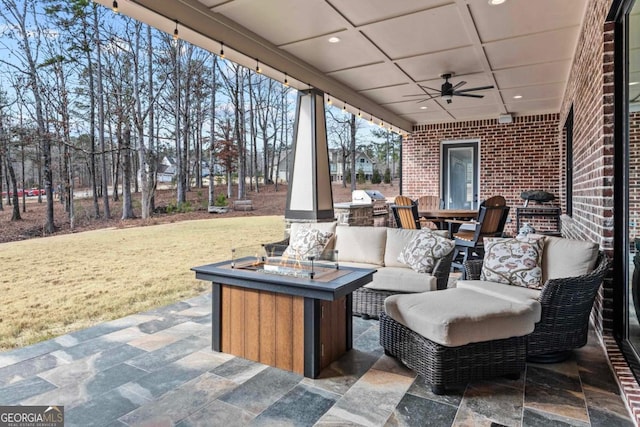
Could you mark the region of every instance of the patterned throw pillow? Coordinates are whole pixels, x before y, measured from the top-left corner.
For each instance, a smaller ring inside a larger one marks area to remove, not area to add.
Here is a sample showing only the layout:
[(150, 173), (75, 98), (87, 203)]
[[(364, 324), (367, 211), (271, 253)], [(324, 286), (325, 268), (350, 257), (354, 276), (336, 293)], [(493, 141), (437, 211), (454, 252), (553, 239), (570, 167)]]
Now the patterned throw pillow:
[(541, 263), (544, 239), (529, 237), (521, 238), (484, 238), (485, 254), (481, 274), (481, 280), (501, 283), (535, 289), (542, 289), (542, 274)]
[(325, 247), (332, 237), (334, 233), (321, 231), (313, 228), (301, 229), (296, 235), (295, 238), (291, 240), (289, 245), (284, 252), (282, 256), (292, 257), (298, 259), (308, 259), (312, 257), (319, 259), (325, 248)]
[(422, 230), (403, 248), (398, 257), (398, 261), (410, 266), (414, 270), (420, 273), (431, 273), (437, 262), (440, 258), (449, 254), (455, 248), (455, 243), (451, 240), (433, 233), (429, 230)]

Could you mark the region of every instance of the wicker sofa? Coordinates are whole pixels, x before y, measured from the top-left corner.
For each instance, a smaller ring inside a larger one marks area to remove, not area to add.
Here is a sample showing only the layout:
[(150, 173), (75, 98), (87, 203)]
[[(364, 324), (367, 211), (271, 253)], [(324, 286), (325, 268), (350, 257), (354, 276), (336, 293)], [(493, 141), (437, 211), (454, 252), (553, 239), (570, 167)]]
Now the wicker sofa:
[[(281, 241), (264, 245), (268, 253), (279, 255), (277, 248), (281, 249), (287, 246), (300, 230), (307, 228), (313, 228), (334, 233), (333, 247), (337, 252), (337, 261), (344, 266), (371, 268), (377, 269), (372, 282), (353, 292), (353, 314), (367, 318), (377, 318), (383, 310), (384, 299), (390, 295), (401, 293), (417, 293), (447, 288), (453, 252), (437, 260), (432, 273), (418, 273), (409, 266), (398, 261), (398, 256), (404, 247), (419, 233), (426, 230), (417, 230), (376, 227), (341, 226), (332, 221), (331, 223), (291, 223), (290, 238)], [(446, 232), (436, 233), (446, 237)]]

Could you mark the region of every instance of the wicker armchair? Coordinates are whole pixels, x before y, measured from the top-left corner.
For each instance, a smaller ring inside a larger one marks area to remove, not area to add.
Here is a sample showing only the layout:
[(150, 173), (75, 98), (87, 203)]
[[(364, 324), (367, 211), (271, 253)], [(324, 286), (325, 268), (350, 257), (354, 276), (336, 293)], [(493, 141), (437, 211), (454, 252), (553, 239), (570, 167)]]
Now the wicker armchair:
[[(532, 362), (543, 363), (554, 363), (566, 359), (570, 354), (571, 350), (584, 346), (587, 341), (590, 314), (599, 288), (609, 267), (609, 263), (604, 253), (599, 254), (596, 267), (592, 272), (582, 276), (553, 279), (549, 280), (544, 284), (539, 298), (542, 308), (541, 320), (536, 325), (534, 332), (527, 337), (527, 359)], [(483, 260), (467, 260), (465, 264), (468, 280), (479, 280)]]
[[(389, 296), (400, 293), (398, 292), (371, 289), (362, 287), (353, 292), (353, 314), (360, 316), (366, 319), (371, 318), (378, 319), (380, 314), (384, 311), (384, 300)], [(452, 250), (449, 254), (439, 259), (436, 264), (431, 274), (437, 278), (437, 290), (441, 290), (447, 288), (453, 254)]]

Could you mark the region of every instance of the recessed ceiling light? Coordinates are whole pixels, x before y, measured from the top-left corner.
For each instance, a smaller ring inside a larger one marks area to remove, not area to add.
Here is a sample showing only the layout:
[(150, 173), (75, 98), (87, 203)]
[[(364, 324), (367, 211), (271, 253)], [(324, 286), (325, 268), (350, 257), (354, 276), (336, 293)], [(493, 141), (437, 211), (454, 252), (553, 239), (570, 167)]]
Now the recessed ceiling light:
[(421, 110), (425, 110), (429, 107), (425, 106), (421, 106), (420, 108)]
[(338, 37), (334, 36), (328, 39), (328, 42), (333, 43), (337, 43), (341, 41), (342, 40)]
[(491, 5), (498, 5), (502, 4), (507, 0), (490, 0), (487, 2)]
[(631, 83), (630, 81), (629, 86), (632, 86), (640, 84), (640, 82), (636, 81), (632, 82)]
[(513, 96), (513, 99), (520, 99), (524, 96), (520, 95), (517, 95)]

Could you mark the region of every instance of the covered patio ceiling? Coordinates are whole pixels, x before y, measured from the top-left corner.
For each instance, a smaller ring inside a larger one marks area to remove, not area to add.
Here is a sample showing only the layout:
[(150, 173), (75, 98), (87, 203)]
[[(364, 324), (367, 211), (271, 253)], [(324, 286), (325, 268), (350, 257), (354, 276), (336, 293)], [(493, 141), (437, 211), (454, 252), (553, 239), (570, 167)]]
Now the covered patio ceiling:
[[(586, 7), (587, 0), (506, 0), (503, 4), (493, 5), (487, 0), (195, 0), (121, 0), (118, 5), (123, 13), (172, 34), (178, 21), (180, 37), (216, 53), (224, 46), (226, 57), (254, 69), (258, 61), (265, 74), (283, 82), (286, 72), (288, 81), (299, 90), (313, 86), (325, 91), (339, 107), (346, 103), (349, 110), (407, 131), (411, 131), (413, 125), (499, 117), (503, 114), (524, 115), (559, 112)], [(439, 89), (443, 81), (440, 74), (454, 72), (451, 83), (467, 82), (460, 89), (484, 86), (495, 87), (477, 93), (485, 96), (480, 98), (454, 96), (450, 104), (438, 96), (419, 103), (429, 93), (420, 85)], [(113, 0), (98, 0), (110, 8)], [(340, 39), (336, 44), (328, 41), (334, 37)]]

